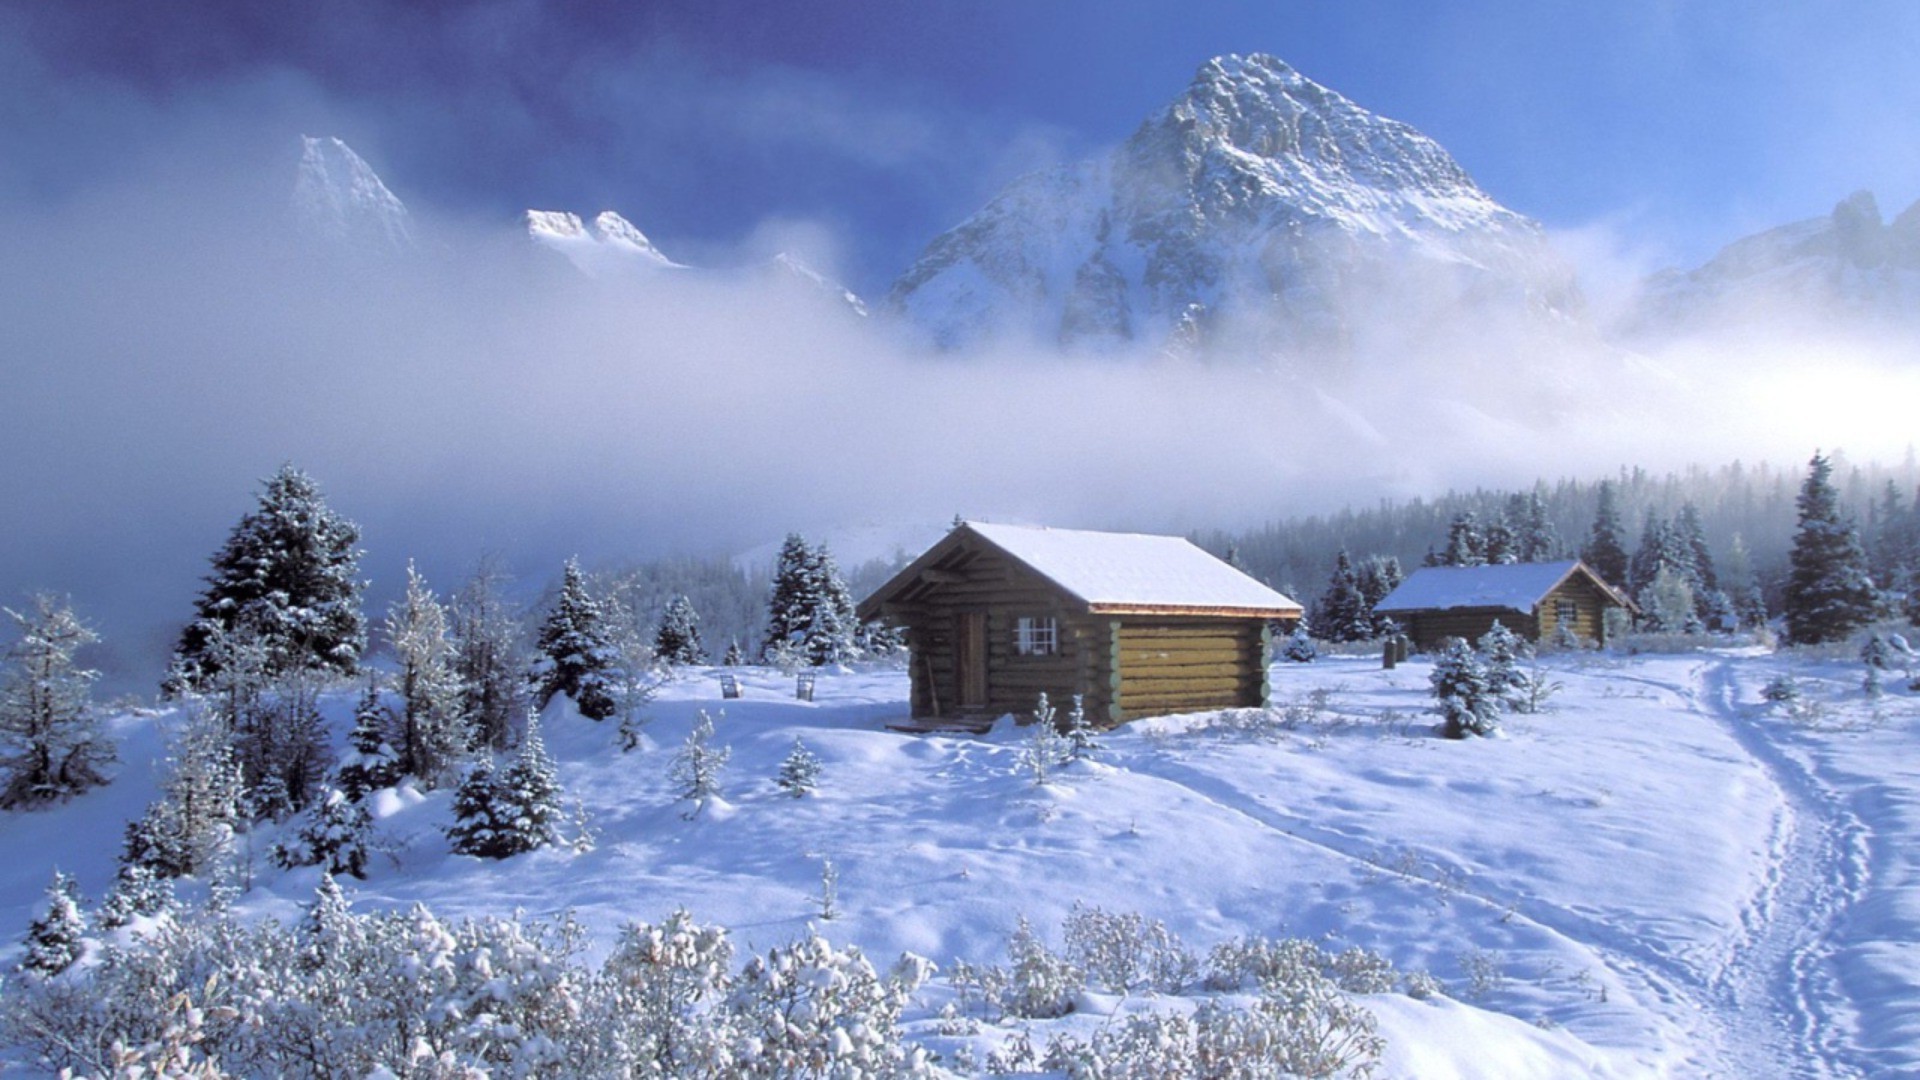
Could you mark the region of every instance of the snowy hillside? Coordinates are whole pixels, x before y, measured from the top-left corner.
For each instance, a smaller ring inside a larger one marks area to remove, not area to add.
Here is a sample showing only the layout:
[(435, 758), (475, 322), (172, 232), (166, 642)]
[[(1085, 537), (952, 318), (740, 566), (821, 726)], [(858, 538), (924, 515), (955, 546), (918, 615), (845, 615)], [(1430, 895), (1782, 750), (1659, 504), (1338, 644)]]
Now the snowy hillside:
[(947, 346), (962, 346), (1003, 334), (1096, 349), (1138, 343), (1245, 358), (1304, 348), (1344, 350), (1356, 334), (1382, 319), (1412, 327), (1456, 317), (1462, 304), (1531, 325), (1556, 326), (1578, 319), (1581, 305), (1570, 269), (1551, 251), (1538, 225), (1490, 200), (1439, 145), (1404, 123), (1379, 117), (1268, 55), (1218, 57), (1202, 66), (1188, 89), (1105, 158), (1018, 180), (978, 214), (936, 239), (896, 283), (888, 301)]
[[(1004, 722), (985, 738), (898, 735), (884, 725), (905, 712), (906, 676), (897, 670), (822, 675), (814, 703), (795, 701), (790, 678), (747, 668), (743, 698), (722, 702), (715, 670), (687, 669), (655, 705), (639, 750), (620, 753), (613, 728), (555, 710), (545, 726), (567, 798), (583, 804), (599, 843), (590, 853), (551, 849), (495, 863), (447, 853), (451, 792), (394, 791), (376, 798), (380, 844), (365, 881), (347, 883), (355, 911), (427, 903), (439, 915), (575, 912), (601, 955), (624, 920), (660, 921), (677, 907), (730, 928), (739, 949), (762, 951), (816, 926), (830, 941), (856, 943), (879, 964), (910, 950), (943, 966), (904, 1015), (909, 1040), (955, 1061), (983, 1057), (1026, 1029), (1037, 1047), (1065, 1031), (1088, 1037), (1116, 1013), (1189, 1008), (1198, 986), (1176, 995), (1080, 993), (1074, 1014), (1050, 1022), (941, 1017), (955, 960), (997, 963), (1021, 914), (1054, 944), (1075, 903), (1160, 919), (1198, 954), (1236, 935), (1292, 935), (1380, 952), (1403, 972), (1430, 971), (1447, 996), (1360, 995), (1386, 1040), (1380, 1075), (1391, 1077), (1894, 1075), (1920, 1069), (1920, 985), (1910, 951), (1920, 938), (1916, 734), (1920, 696), (1896, 687), (1876, 701), (1862, 696), (1855, 666), (1722, 652), (1632, 659), (1593, 655), (1552, 659), (1548, 674), (1564, 685), (1546, 714), (1510, 717), (1501, 738), (1450, 743), (1433, 735), (1424, 662), (1384, 672), (1370, 659), (1276, 666), (1273, 685), (1291, 708), (1143, 720), (1104, 737), (1097, 761), (1071, 765), (1038, 787), (1020, 762), (1028, 732)], [(22, 929), (54, 865), (75, 873), (89, 898), (106, 889), (123, 824), (151, 799), (164, 715), (121, 718), (125, 775), (111, 787), (48, 811), (0, 816), (0, 922)], [(733, 755), (718, 799), (688, 820), (665, 765), (702, 708)], [(315, 870), (277, 871), (264, 861), (270, 828), (240, 849), (241, 912), (293, 919), (316, 887)], [(797, 736), (824, 762), (817, 794), (792, 800), (772, 781)], [(1760, 704), (1760, 686), (1782, 670), (1797, 674), (1804, 703), (1791, 714)], [(822, 867), (838, 869), (837, 918), (821, 921)]]
[(302, 156), (297, 169), (292, 203), (297, 222), (308, 234), (337, 247), (377, 256), (389, 256), (411, 252), (417, 247), (408, 210), (367, 163), (339, 138), (302, 136)]
[(1885, 223), (1873, 194), (1862, 190), (1839, 202), (1830, 215), (1781, 226), (1731, 243), (1705, 264), (1690, 271), (1667, 270), (1651, 278), (1624, 328), (1630, 334), (1649, 336), (1732, 326), (1798, 324), (1808, 327), (1864, 327), (1879, 323), (1913, 327), (1920, 318), (1920, 202)]

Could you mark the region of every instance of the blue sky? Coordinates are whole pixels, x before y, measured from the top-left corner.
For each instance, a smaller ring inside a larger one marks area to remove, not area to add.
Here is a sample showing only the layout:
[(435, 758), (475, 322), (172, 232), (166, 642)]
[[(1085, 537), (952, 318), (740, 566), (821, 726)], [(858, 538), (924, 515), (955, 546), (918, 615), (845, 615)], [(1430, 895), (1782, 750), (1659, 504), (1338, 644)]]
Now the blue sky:
[(0, 193), (52, 199), (168, 167), (168, 155), (213, 139), (237, 160), (290, 154), (294, 133), (334, 131), (360, 149), (408, 202), (487, 221), (529, 206), (622, 211), (683, 261), (720, 262), (797, 246), (867, 292), (880, 291), (934, 234), (965, 216), (1019, 172), (1097, 153), (1179, 92), (1201, 60), (1223, 52), (1269, 51), (1371, 109), (1409, 122), (1442, 142), (1495, 198), (1558, 229), (1604, 224), (1642, 259), (1696, 262), (1741, 233), (1821, 212), (1855, 188), (1874, 188), (1889, 218), (1920, 195), (1919, 5), (1900, 3), (1753, 5), (1723, 2), (1300, 3), (894, 2), (582, 2), (224, 4), (75, 1), (0, 5), (8, 106), (0, 106)]

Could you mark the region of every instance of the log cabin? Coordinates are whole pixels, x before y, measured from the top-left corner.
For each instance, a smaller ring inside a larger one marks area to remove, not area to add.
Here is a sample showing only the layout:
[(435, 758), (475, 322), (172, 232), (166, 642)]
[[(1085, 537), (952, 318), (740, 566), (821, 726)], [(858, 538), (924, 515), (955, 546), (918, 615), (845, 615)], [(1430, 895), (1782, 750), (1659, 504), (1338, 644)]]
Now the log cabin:
[(1374, 614), (1392, 618), (1420, 649), (1432, 649), (1449, 636), (1474, 640), (1487, 632), (1495, 621), (1531, 641), (1550, 640), (1562, 624), (1568, 624), (1581, 640), (1606, 644), (1606, 611), (1610, 608), (1634, 609), (1630, 600), (1610, 586), (1581, 561), (1569, 560), (1549, 563), (1525, 563), (1462, 567), (1430, 567), (1419, 569), (1373, 607)]
[(1103, 727), (1150, 715), (1266, 704), (1273, 625), (1298, 622), (1301, 606), (1182, 538), (963, 522), (859, 604), (858, 615), (904, 628), (910, 652), (912, 717), (977, 727), (1002, 714), (1028, 715), (1043, 691), (1064, 715), (1072, 695), (1081, 695), (1088, 720)]

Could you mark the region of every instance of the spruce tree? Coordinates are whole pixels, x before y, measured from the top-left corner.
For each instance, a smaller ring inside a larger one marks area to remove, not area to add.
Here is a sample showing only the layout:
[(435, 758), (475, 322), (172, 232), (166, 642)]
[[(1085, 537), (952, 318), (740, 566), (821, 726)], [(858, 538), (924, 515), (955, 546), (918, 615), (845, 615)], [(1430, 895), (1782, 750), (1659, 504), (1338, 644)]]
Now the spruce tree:
[(743, 651), (737, 639), (731, 639), (722, 661), (722, 666), (733, 667), (741, 666), (745, 663)]
[(1520, 503), (1515, 521), (1517, 561), (1524, 563), (1547, 562), (1559, 557), (1560, 543), (1556, 528), (1548, 514), (1543, 484), (1536, 484), (1535, 488), (1523, 498), (1516, 496)]
[(537, 641), (538, 655), (532, 675), (535, 708), (544, 710), (555, 694), (564, 694), (573, 700), (582, 717), (600, 721), (618, 713), (617, 675), (620, 659), (602, 607), (589, 593), (577, 561), (570, 559), (565, 565), (560, 593), (543, 623)]
[(26, 954), (21, 963), (21, 970), (44, 977), (56, 975), (70, 967), (82, 955), (86, 927), (77, 886), (73, 878), (56, 870), (46, 892), (41, 910), (31, 922), (26, 939)]
[(1799, 645), (1841, 640), (1872, 619), (1875, 596), (1857, 529), (1842, 516), (1831, 480), (1832, 467), (1829, 459), (1816, 452), (1809, 464), (1809, 472), (1797, 499), (1798, 525), (1790, 556), (1790, 572), (1785, 592), (1784, 609), (1788, 640)]
[(530, 714), (515, 760), (497, 779), (494, 809), (503, 847), (508, 855), (534, 850), (559, 843), (563, 811), (556, 766), (544, 747), (537, 714)]
[(790, 796), (797, 798), (810, 794), (815, 790), (822, 767), (819, 759), (804, 744), (797, 735), (791, 749), (782, 762), (776, 780), (777, 785)]
[(410, 560), (405, 594), (392, 605), (384, 627), (398, 666), (397, 688), (401, 700), (396, 749), (401, 769), (431, 789), (446, 779), (473, 742), (462, 709), (462, 688), (455, 664), (455, 650), (448, 636), (446, 611)]
[(6, 652), (13, 666), (0, 687), (0, 807), (34, 805), (64, 799), (107, 782), (106, 769), (116, 758), (112, 740), (102, 728), (91, 701), (90, 687), (99, 673), (79, 667), (75, 659), (80, 649), (98, 640), (96, 634), (76, 617), (69, 605), (41, 593), (27, 613), (5, 611), (19, 627), (20, 637)]
[(806, 663), (816, 666), (844, 663), (856, 657), (858, 623), (850, 593), (826, 547), (809, 545), (799, 534), (789, 534), (780, 553), (768, 606), (768, 629), (763, 654), (769, 660), (783, 643), (798, 652)]
[(361, 610), (357, 563), (359, 527), (334, 513), (325, 503), (314, 480), (289, 464), (265, 482), (256, 510), (244, 516), (215, 555), (193, 618), (182, 634), (166, 689), (172, 692), (199, 688), (220, 664), (210, 648), (216, 634), (250, 626), (264, 644), (269, 676), (307, 667), (344, 675), (354, 674), (367, 642), (366, 622)]
[(521, 622), (502, 595), (504, 575), (491, 558), (482, 560), (449, 604), (449, 635), (453, 645), (455, 674), (460, 688), (460, 711), (474, 749), (504, 750), (511, 745), (516, 723), (527, 711), (526, 659), (521, 642)]
[(445, 831), (454, 853), (497, 859), (512, 853), (498, 803), (499, 791), (490, 757), (483, 754), (470, 766), (455, 793), (453, 807), (455, 822)]
[(706, 654), (700, 636), (698, 615), (688, 597), (683, 594), (675, 596), (667, 603), (654, 637), (653, 653), (660, 661), (673, 665), (700, 664), (705, 662)]
[(1587, 542), (1581, 550), (1581, 559), (1605, 582), (1618, 589), (1626, 589), (1630, 586), (1628, 556), (1625, 548), (1624, 533), (1611, 482), (1603, 481), (1598, 485), (1596, 514)]
[(670, 763), (669, 776), (676, 786), (678, 797), (696, 804), (685, 816), (692, 818), (706, 801), (720, 794), (720, 778), (731, 755), (730, 748), (713, 746), (714, 721), (704, 710), (700, 710), (687, 738)]
[(1750, 629), (1765, 625), (1769, 615), (1761, 586), (1752, 565), (1752, 559), (1742, 536), (1736, 532), (1731, 539), (1725, 571), (1721, 578), (1725, 585), (1733, 618), (1738, 627)]
[(138, 863), (123, 863), (98, 910), (96, 920), (98, 927), (111, 930), (126, 925), (135, 917), (155, 916), (171, 909), (176, 904), (171, 881), (157, 874), (146, 865)]
[(1434, 661), (1430, 676), (1432, 693), (1436, 701), (1435, 710), (1444, 720), (1444, 733), (1448, 738), (1461, 739), (1470, 734), (1491, 735), (1496, 729), (1501, 700), (1493, 685), (1484, 661), (1467, 642), (1461, 639), (1449, 639)]
[(356, 878), (364, 878), (368, 853), (367, 842), (372, 826), (371, 814), (363, 803), (349, 799), (344, 792), (333, 790), (314, 802), (293, 838), (277, 845), (272, 854), (274, 861), (284, 868), (320, 865), (328, 875), (348, 874)]
[(1313, 662), (1317, 656), (1317, 648), (1312, 638), (1307, 619), (1300, 619), (1291, 631), (1282, 649), (1282, 657), (1290, 662), (1303, 663)]
[(381, 701), (377, 684), (370, 681), (355, 711), (354, 724), (349, 736), (349, 753), (339, 766), (336, 775), (336, 784), (350, 801), (360, 802), (371, 792), (395, 786), (404, 774), (398, 754), (388, 741), (387, 734), (394, 722), (394, 717)]
[(1483, 556), (1485, 564), (1496, 565), (1506, 565), (1518, 562), (1518, 538), (1508, 516), (1496, 516), (1483, 530)]
[(1373, 614), (1376, 606), (1404, 582), (1405, 576), (1397, 557), (1375, 555), (1362, 562), (1358, 572), (1358, 584), (1372, 627), (1372, 636), (1378, 636), (1389, 632), (1392, 621), (1389, 617)]
[(1339, 552), (1326, 590), (1318, 602), (1313, 622), (1325, 639), (1337, 642), (1365, 641), (1372, 633), (1370, 610), (1361, 591), (1347, 551), (1343, 548)]
[(1450, 524), (1445, 548), (1438, 557), (1438, 565), (1452, 567), (1469, 567), (1485, 565), (1487, 561), (1486, 538), (1476, 516), (1471, 510), (1455, 515)]

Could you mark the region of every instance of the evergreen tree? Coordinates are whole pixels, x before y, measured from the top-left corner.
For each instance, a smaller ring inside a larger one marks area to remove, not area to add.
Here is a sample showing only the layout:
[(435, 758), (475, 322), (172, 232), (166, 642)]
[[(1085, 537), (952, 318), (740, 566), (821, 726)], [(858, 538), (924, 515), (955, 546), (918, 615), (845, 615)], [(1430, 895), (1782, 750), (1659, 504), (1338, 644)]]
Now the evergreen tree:
[(515, 761), (499, 776), (494, 802), (495, 812), (503, 846), (508, 855), (529, 851), (560, 843), (559, 823), (564, 818), (556, 766), (544, 747), (537, 714), (529, 714)]
[(620, 659), (602, 608), (589, 593), (577, 561), (570, 559), (565, 565), (560, 594), (541, 627), (537, 643), (538, 655), (532, 677), (535, 707), (544, 710), (555, 694), (563, 693), (572, 699), (582, 716), (599, 721), (614, 715), (619, 709), (615, 681)]
[(1636, 596), (1650, 587), (1661, 568), (1675, 566), (1675, 550), (1670, 528), (1664, 519), (1650, 512), (1646, 517), (1640, 540), (1629, 565), (1629, 582), (1632, 593)]
[(1317, 656), (1317, 648), (1311, 636), (1306, 619), (1300, 619), (1290, 632), (1282, 651), (1283, 658), (1291, 662), (1306, 663), (1314, 661)]
[(670, 600), (663, 614), (654, 637), (653, 653), (662, 662), (673, 665), (705, 663), (706, 655), (700, 636), (698, 616), (689, 598), (684, 595), (677, 595)]
[(449, 609), (455, 673), (460, 690), (459, 710), (475, 749), (505, 750), (511, 745), (516, 723), (527, 711), (526, 660), (521, 642), (521, 622), (502, 595), (504, 575), (491, 558), (483, 559), (453, 599)]
[(371, 815), (364, 803), (352, 800), (343, 792), (334, 789), (315, 801), (294, 837), (277, 845), (272, 854), (275, 863), (284, 868), (321, 865), (327, 875), (347, 874), (364, 879), (368, 838), (372, 825)]
[(1831, 482), (1831, 461), (1816, 451), (1797, 501), (1798, 526), (1790, 556), (1791, 568), (1786, 588), (1784, 611), (1788, 640), (1797, 644), (1840, 640), (1873, 618), (1875, 595), (1857, 530), (1840, 512), (1837, 493)]
[(1911, 509), (1903, 506), (1900, 492), (1893, 480), (1887, 480), (1881, 500), (1874, 507), (1874, 529), (1871, 549), (1870, 568), (1874, 580), (1892, 589), (1902, 588), (1920, 562), (1920, 533), (1916, 533), (1916, 521), (1920, 521), (1920, 504)]
[(1515, 552), (1518, 562), (1529, 563), (1551, 561), (1558, 557), (1561, 547), (1557, 531), (1549, 515), (1543, 484), (1536, 484), (1535, 488), (1523, 498), (1515, 495), (1520, 504), (1515, 512), (1510, 512), (1510, 518), (1515, 524)]
[(1339, 642), (1363, 641), (1370, 637), (1373, 629), (1368, 605), (1361, 591), (1347, 551), (1342, 548), (1337, 556), (1327, 589), (1318, 602), (1313, 619), (1324, 639)]
[(499, 788), (495, 781), (493, 764), (489, 756), (482, 754), (474, 760), (455, 793), (453, 808), (455, 822), (445, 831), (454, 853), (497, 859), (512, 853), (498, 804)]
[(1067, 741), (1067, 760), (1074, 761), (1092, 758), (1098, 751), (1098, 743), (1095, 729), (1086, 716), (1083, 695), (1075, 694), (1067, 716), (1064, 734)]
[(447, 634), (447, 613), (410, 560), (407, 570), (407, 586), (404, 596), (392, 605), (384, 627), (398, 666), (397, 688), (401, 704), (395, 749), (403, 772), (419, 778), (428, 789), (436, 786), (451, 773), (474, 741), (462, 710), (462, 687), (455, 664), (455, 649)]
[(1582, 548), (1581, 559), (1604, 581), (1618, 589), (1627, 589), (1630, 583), (1628, 557), (1625, 547), (1624, 533), (1611, 482), (1603, 481), (1598, 485), (1596, 514), (1587, 543)]
[(350, 752), (340, 765), (336, 775), (336, 785), (350, 801), (361, 802), (368, 793), (395, 786), (404, 774), (398, 754), (388, 741), (387, 734), (394, 722), (392, 714), (381, 702), (377, 684), (370, 681), (355, 711), (354, 725), (349, 736)]
[(1684, 575), (1673, 566), (1661, 564), (1650, 584), (1643, 588), (1635, 599), (1642, 612), (1645, 629), (1657, 633), (1693, 633), (1701, 626), (1696, 616), (1694, 594)]
[(1483, 555), (1485, 563), (1493, 565), (1506, 565), (1518, 562), (1518, 538), (1508, 516), (1497, 516), (1483, 529)]
[(815, 791), (822, 766), (819, 760), (796, 735), (792, 748), (782, 762), (776, 780), (777, 786), (797, 799)]
[(242, 822), (245, 781), (234, 754), (230, 731), (218, 712), (189, 707), (186, 725), (175, 735), (160, 798), (127, 828), (121, 861), (124, 866), (143, 866), (159, 877), (171, 878), (197, 874), (212, 864)]
[(219, 659), (210, 648), (217, 634), (245, 626), (257, 634), (265, 648), (268, 675), (308, 668), (349, 675), (355, 671), (366, 644), (366, 625), (361, 609), (357, 569), (359, 528), (327, 507), (311, 477), (287, 464), (266, 482), (256, 510), (244, 516), (214, 557), (206, 588), (196, 603), (195, 617), (183, 631), (166, 689), (170, 692), (199, 688), (218, 667)]
[(1444, 720), (1444, 733), (1448, 738), (1461, 739), (1469, 734), (1490, 735), (1496, 730), (1501, 701), (1483, 660), (1467, 642), (1461, 639), (1448, 639), (1435, 660), (1430, 675), (1432, 693), (1436, 701), (1435, 710)]
[(1490, 691), (1510, 705), (1528, 700), (1532, 679), (1521, 665), (1532, 658), (1532, 649), (1524, 639), (1495, 620), (1488, 632), (1477, 641), (1477, 648), (1483, 660)]
[(1725, 571), (1721, 578), (1726, 584), (1731, 612), (1738, 627), (1752, 629), (1764, 625), (1770, 616), (1757, 575), (1753, 569), (1751, 556), (1741, 535), (1735, 532), (1731, 540)]
[(79, 667), (75, 659), (79, 649), (98, 640), (97, 635), (76, 617), (70, 606), (42, 593), (27, 613), (5, 611), (19, 626), (20, 638), (6, 652), (14, 668), (0, 685), (0, 807), (34, 805), (67, 798), (108, 781), (104, 770), (115, 760), (114, 744), (102, 728), (91, 702), (90, 688), (99, 673)]
[(696, 803), (686, 816), (692, 817), (706, 801), (720, 794), (720, 777), (731, 755), (730, 748), (713, 746), (714, 721), (704, 710), (700, 710), (686, 740), (670, 762), (669, 776), (675, 784), (679, 798)]
[(1391, 633), (1392, 619), (1373, 613), (1376, 606), (1404, 582), (1405, 575), (1397, 557), (1374, 555), (1363, 562), (1358, 569), (1358, 585), (1372, 625), (1372, 637)]
[(122, 863), (113, 883), (98, 910), (96, 920), (100, 928), (110, 930), (126, 925), (135, 917), (151, 917), (172, 909), (175, 903), (171, 881), (154, 873), (148, 866), (138, 863)]
[(768, 627), (764, 655), (770, 659), (775, 649), (784, 642), (797, 650), (809, 665), (820, 666), (843, 663), (854, 658), (857, 652), (855, 637), (858, 623), (849, 591), (826, 547), (809, 545), (799, 534), (789, 534), (780, 553), (768, 606)]
[(1455, 515), (1450, 524), (1445, 548), (1439, 555), (1437, 565), (1452, 567), (1468, 567), (1485, 565), (1487, 561), (1486, 540), (1475, 513), (1468, 511)]
[(56, 870), (46, 892), (42, 909), (31, 922), (26, 940), (26, 955), (21, 964), (21, 970), (41, 976), (54, 976), (72, 966), (82, 954), (86, 927), (77, 886), (73, 878)]
[(737, 639), (731, 639), (722, 661), (723, 666), (732, 667), (742, 666), (745, 662), (743, 651)]

